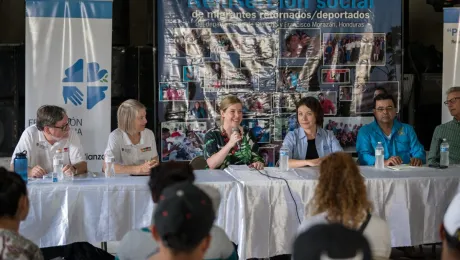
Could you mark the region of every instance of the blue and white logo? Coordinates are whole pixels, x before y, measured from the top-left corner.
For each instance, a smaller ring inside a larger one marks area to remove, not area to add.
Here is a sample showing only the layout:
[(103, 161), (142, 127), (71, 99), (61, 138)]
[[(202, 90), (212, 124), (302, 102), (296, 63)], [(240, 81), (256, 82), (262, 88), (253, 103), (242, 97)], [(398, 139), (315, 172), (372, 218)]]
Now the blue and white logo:
[[(100, 69), (100, 65), (96, 62), (91, 62), (87, 64), (87, 80), (84, 79), (84, 59), (79, 59), (71, 66), (64, 71), (64, 77), (62, 81), (64, 83), (73, 83), (71, 84), (64, 84), (62, 93), (65, 105), (69, 101), (75, 106), (79, 106), (83, 104), (84, 99), (84, 95), (80, 88), (86, 86), (86, 106), (88, 110), (92, 109), (96, 104), (105, 99), (106, 95), (105, 92), (108, 88), (108, 86), (104, 84), (108, 83), (108, 78), (109, 74), (107, 69)], [(106, 86), (100, 86), (101, 84)]]

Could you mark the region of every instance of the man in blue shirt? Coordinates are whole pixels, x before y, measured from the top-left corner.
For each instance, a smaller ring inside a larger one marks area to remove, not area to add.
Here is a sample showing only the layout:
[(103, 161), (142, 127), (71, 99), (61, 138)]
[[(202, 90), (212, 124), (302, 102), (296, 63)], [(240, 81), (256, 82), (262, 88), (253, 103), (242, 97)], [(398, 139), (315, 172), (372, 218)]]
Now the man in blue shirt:
[(424, 148), (418, 140), (415, 131), (410, 125), (404, 124), (395, 119), (396, 115), (396, 103), (390, 94), (380, 94), (374, 98), (374, 107), (373, 111), (375, 119), (374, 122), (364, 126), (359, 130), (357, 138), (357, 145), (356, 147), (359, 159), (361, 165), (375, 165), (375, 148), (378, 142), (382, 142), (384, 149), (384, 162), (385, 166), (405, 164), (409, 164), (413, 166), (420, 166), (426, 162), (426, 160)]

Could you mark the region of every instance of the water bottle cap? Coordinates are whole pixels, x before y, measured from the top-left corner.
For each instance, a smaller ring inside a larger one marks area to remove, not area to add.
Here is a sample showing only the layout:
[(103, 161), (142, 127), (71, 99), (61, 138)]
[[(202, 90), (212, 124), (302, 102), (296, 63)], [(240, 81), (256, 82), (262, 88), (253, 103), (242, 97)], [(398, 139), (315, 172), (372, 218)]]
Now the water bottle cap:
[(17, 158), (26, 158), (27, 154), (27, 151), (25, 150), (19, 153), (17, 153), (15, 154)]

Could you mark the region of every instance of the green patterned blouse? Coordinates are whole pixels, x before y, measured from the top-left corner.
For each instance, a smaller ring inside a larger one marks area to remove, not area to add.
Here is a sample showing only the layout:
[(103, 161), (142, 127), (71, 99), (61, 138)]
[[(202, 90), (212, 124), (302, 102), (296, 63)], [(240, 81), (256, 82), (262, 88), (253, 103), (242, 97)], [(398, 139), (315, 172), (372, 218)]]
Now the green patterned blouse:
[[(230, 165), (246, 165), (250, 164), (254, 162), (260, 162), (264, 163), (263, 159), (258, 153), (258, 146), (256, 141), (254, 137), (250, 135), (249, 131), (245, 130), (244, 131), (241, 142), (240, 149), (238, 149), (238, 145), (235, 145), (230, 151), (223, 162), (219, 167), (219, 169), (224, 169)], [(229, 139), (226, 133), (221, 131), (219, 127), (215, 127), (207, 132), (205, 136), (204, 156), (206, 160), (217, 152), (228, 143)]]

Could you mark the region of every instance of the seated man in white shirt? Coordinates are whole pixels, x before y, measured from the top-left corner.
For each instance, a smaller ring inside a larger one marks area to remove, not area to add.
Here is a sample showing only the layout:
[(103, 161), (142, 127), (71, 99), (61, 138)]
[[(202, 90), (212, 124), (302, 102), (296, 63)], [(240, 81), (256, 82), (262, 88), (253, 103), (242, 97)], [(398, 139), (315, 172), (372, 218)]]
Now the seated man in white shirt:
[(29, 177), (41, 177), (53, 171), (53, 157), (59, 148), (64, 156), (64, 163), (63, 172), (67, 175), (73, 175), (87, 172), (87, 165), (83, 148), (80, 142), (78, 135), (70, 129), (66, 112), (63, 108), (51, 105), (44, 105), (37, 110), (36, 124), (28, 127), (24, 130), (12, 156), (11, 169), (14, 170), (14, 160), (16, 153), (26, 151), (28, 160), (28, 173)]

